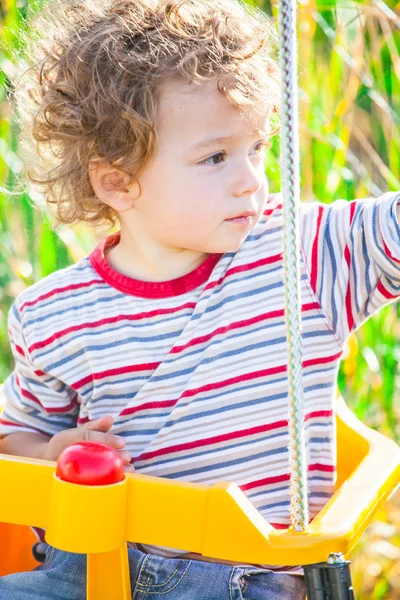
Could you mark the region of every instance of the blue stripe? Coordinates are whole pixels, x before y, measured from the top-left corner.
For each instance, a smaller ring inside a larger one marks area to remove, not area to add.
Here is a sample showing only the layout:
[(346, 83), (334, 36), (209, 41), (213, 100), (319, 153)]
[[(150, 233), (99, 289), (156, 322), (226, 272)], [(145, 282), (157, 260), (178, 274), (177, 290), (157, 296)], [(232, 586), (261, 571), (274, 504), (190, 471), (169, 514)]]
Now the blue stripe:
[[(287, 454), (287, 448), (277, 448), (265, 452), (254, 454), (250, 456), (241, 458), (237, 457), (231, 460), (223, 461), (216, 464), (210, 464), (204, 465), (198, 468), (193, 468), (174, 472), (166, 475), (169, 479), (177, 479), (204, 473), (208, 473), (217, 470), (241, 464), (251, 463), (255, 460), (260, 459), (264, 459), (269, 456), (275, 456), (281, 454)], [(186, 451), (188, 456), (195, 458), (197, 458), (197, 452), (191, 453), (191, 451)], [(151, 460), (147, 462), (151, 465)]]
[[(333, 332), (336, 336), (338, 328), (338, 316), (335, 298), (335, 294), (337, 274), (337, 269), (335, 256), (334, 249), (332, 243), (330, 229), (330, 222), (332, 218), (332, 211), (330, 210), (328, 214), (327, 224), (325, 231), (326, 243), (329, 253), (332, 269), (332, 281), (328, 283), (331, 287), (331, 306), (326, 308), (330, 308), (331, 312), (331, 319), (333, 328)], [(321, 277), (325, 276), (324, 275), (324, 265), (320, 265)]]
[[(108, 298), (101, 297), (97, 297), (94, 301), (81, 304), (77, 306), (65, 307), (61, 310), (32, 319), (28, 320), (25, 324), (26, 327), (39, 323), (43, 323), (48, 320), (54, 317), (63, 316), (65, 317), (69, 312), (75, 313), (83, 309), (97, 307), (102, 304), (107, 304), (115, 301), (118, 296), (119, 295), (115, 295)], [(39, 304), (38, 309), (41, 308)], [(123, 294), (118, 294), (121, 296)]]
[[(180, 336), (183, 330), (181, 328), (166, 334), (160, 334), (145, 337), (133, 336), (115, 341), (111, 345), (110, 343), (87, 346), (85, 344), (85, 351), (88, 350), (94, 351), (107, 349), (110, 350), (117, 347), (137, 343), (145, 344), (157, 341), (162, 341), (177, 338)], [(113, 328), (98, 330), (97, 331), (89, 329), (80, 330), (78, 334), (64, 339), (65, 341), (55, 340), (57, 350), (65, 346), (72, 345), (76, 342), (88, 337), (100, 337), (104, 340), (105, 337), (111, 336), (116, 332), (125, 330), (126, 331), (130, 324), (123, 323)], [(46, 351), (35, 351), (35, 359), (43, 358), (50, 354), (54, 354), (54, 346), (50, 346)], [(65, 362), (57, 362), (46, 365), (46, 369), (49, 370), (56, 367)], [(76, 356), (69, 353), (69, 358)], [(164, 322), (175, 319), (165, 319)], [(150, 327), (147, 322), (147, 329)], [(156, 329), (156, 325), (152, 326)]]
[[(360, 312), (360, 308), (357, 291), (358, 289), (358, 275), (356, 262), (355, 258), (355, 254), (354, 231), (356, 227), (363, 224), (363, 206), (361, 203), (356, 205), (356, 209), (354, 215), (352, 224), (350, 228), (350, 249), (351, 259), (352, 273), (349, 273), (349, 282), (351, 286), (352, 292), (352, 298), (354, 299), (356, 308), (355, 323), (353, 327), (357, 324), (359, 318)], [(353, 274), (354, 281), (354, 285), (352, 285), (351, 276)], [(365, 237), (363, 234), (362, 239)]]
[(329, 389), (334, 387), (334, 383), (332, 382), (326, 382), (328, 383), (324, 383), (316, 384), (308, 386), (304, 386), (304, 392), (306, 392), (323, 389)]
[[(206, 417), (213, 416), (226, 412), (243, 408), (247, 408), (261, 404), (265, 404), (275, 400), (285, 398), (288, 394), (282, 393), (278, 394), (270, 395), (252, 400), (248, 400), (235, 404), (225, 405), (217, 409), (202, 412), (190, 415), (173, 420), (168, 421), (165, 425), (165, 427), (172, 427), (177, 424)], [(197, 399), (202, 403), (203, 399)]]
[(369, 273), (371, 261), (370, 262), (369, 254), (366, 241), (366, 237), (364, 234), (362, 237), (362, 254), (365, 266), (364, 271), (364, 282), (368, 298), (365, 302), (364, 311), (364, 315), (366, 318), (369, 317), (369, 312), (368, 308), (370, 301), (371, 291), (372, 287)]
[(58, 303), (63, 303), (67, 300), (70, 301), (77, 298), (82, 298), (91, 294), (94, 292), (98, 292), (104, 294), (106, 288), (115, 295), (115, 289), (110, 286), (105, 282), (97, 282), (89, 286), (83, 287), (80, 292), (73, 292), (70, 290), (66, 290), (62, 292), (57, 292), (57, 295), (53, 295), (49, 298), (40, 301), (40, 304), (36, 304), (32, 306), (27, 306), (24, 310), (24, 316), (26, 314), (33, 313), (40, 308), (42, 310), (48, 310)]
[(330, 420), (326, 422), (318, 421), (307, 421), (305, 425), (305, 431), (307, 432), (310, 428), (318, 426), (319, 427), (331, 428), (332, 426), (333, 417), (318, 417), (321, 418), (328, 419)]
[[(209, 448), (207, 450), (199, 451), (195, 454), (197, 458), (203, 457), (211, 454), (212, 456), (219, 453), (229, 451), (235, 451), (239, 449), (243, 449), (249, 445), (253, 445), (260, 442), (264, 444), (276, 438), (286, 435), (286, 432), (278, 432), (260, 440), (250, 439), (246, 439), (232, 444)], [(148, 461), (137, 461), (135, 464), (141, 465), (145, 467), (149, 464), (153, 467), (174, 464), (172, 463), (182, 461), (182, 455), (176, 454), (175, 456), (171, 455), (169, 458), (155, 461), (151, 459), (151, 463)]]
[(269, 510), (278, 507), (290, 507), (290, 500), (287, 500), (279, 502), (264, 505), (260, 507), (258, 507), (258, 511), (261, 513), (265, 513)]
[[(191, 346), (179, 353), (179, 357), (185, 356), (185, 359), (193, 355), (203, 353), (212, 346), (215, 347), (221, 344), (225, 344), (227, 340), (234, 340), (254, 334), (267, 329), (275, 328), (282, 324), (282, 321), (278, 322), (275, 321), (271, 323), (264, 323), (260, 326), (255, 328), (247, 327), (240, 330), (231, 330), (223, 334), (218, 334), (206, 342), (207, 345), (196, 345), (192, 351)], [(170, 359), (166, 359), (163, 363), (174, 363), (178, 358), (176, 354), (172, 354)]]
[(327, 337), (332, 336), (332, 332), (326, 329), (327, 330), (320, 330), (312, 332), (302, 332), (302, 337), (303, 339), (319, 337)]
[(266, 490), (265, 488), (260, 490), (260, 489), (252, 493), (249, 493), (249, 491), (246, 491), (246, 495), (249, 500), (250, 498), (255, 505), (260, 496), (260, 500), (264, 499), (266, 494), (276, 493), (281, 492), (289, 492), (289, 483), (287, 483), (287, 484), (280, 487), (272, 487)]
[[(251, 234), (246, 238), (250, 241), (256, 241), (264, 237), (265, 237), (265, 231), (264, 231), (259, 234)], [(268, 234), (273, 234), (282, 232), (282, 226), (278, 226), (274, 228), (268, 228)]]
[[(257, 383), (249, 383), (235, 388), (236, 392), (251, 390), (255, 389), (259, 387), (265, 388), (265, 380)], [(233, 391), (230, 389), (226, 389), (218, 393), (215, 389), (212, 398), (216, 399), (226, 395), (230, 395)], [(193, 397), (185, 401), (179, 401), (179, 407), (183, 408), (187, 406), (193, 402), (200, 399), (198, 397)], [(274, 379), (269, 382), (271, 385), (279, 382), (286, 381), (286, 377), (281, 377), (283, 378)], [(129, 378), (125, 380), (120, 380), (120, 382), (128, 382)], [(205, 399), (202, 395), (201, 400)], [(97, 400), (91, 403), (94, 404)]]

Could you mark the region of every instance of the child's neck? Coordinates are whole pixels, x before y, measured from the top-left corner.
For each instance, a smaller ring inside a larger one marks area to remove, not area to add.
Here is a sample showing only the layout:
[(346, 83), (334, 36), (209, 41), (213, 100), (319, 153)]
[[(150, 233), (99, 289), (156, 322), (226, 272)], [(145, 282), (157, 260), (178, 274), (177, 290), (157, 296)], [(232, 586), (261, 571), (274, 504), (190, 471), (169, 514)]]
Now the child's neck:
[(198, 251), (186, 249), (171, 248), (149, 244), (148, 245), (142, 244), (139, 248), (126, 232), (121, 231), (121, 235), (120, 242), (107, 253), (106, 258), (109, 265), (116, 271), (126, 276), (137, 280), (155, 282), (167, 281), (178, 278), (193, 271), (207, 258), (208, 254)]

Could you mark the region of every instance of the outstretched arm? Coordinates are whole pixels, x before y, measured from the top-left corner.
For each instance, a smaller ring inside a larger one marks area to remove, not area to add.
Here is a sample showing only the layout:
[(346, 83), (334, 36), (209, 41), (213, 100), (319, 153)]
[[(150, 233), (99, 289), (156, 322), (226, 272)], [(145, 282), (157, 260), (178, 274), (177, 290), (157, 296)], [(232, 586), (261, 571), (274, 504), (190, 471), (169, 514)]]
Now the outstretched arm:
[(307, 266), (311, 287), (316, 295), (330, 327), (342, 345), (351, 332), (382, 306), (400, 297), (400, 193), (389, 192), (378, 198), (369, 198), (350, 202), (338, 200), (329, 205), (318, 203), (301, 204), (301, 234), (304, 258)]

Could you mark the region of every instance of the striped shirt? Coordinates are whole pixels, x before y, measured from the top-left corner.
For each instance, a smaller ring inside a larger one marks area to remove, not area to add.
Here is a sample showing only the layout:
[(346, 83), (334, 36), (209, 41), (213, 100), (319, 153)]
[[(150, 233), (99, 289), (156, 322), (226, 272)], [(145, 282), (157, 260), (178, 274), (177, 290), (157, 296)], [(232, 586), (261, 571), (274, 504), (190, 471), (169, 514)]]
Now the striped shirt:
[[(0, 436), (20, 431), (37, 431), (50, 435), (111, 413), (114, 417), (113, 433), (124, 436), (137, 473), (208, 484), (223, 480), (236, 482), (259, 511), (274, 527), (285, 528), (290, 524), (289, 470), (288, 453), (287, 349), (284, 312), (281, 196), (270, 196), (264, 214), (237, 252), (209, 256), (197, 269), (179, 278), (164, 282), (140, 282), (114, 271), (105, 259), (107, 249), (118, 242), (118, 233), (98, 245), (91, 255), (72, 266), (53, 273), (21, 293), (9, 312), (9, 332), (16, 365), (4, 386), (5, 405), (0, 422)], [(308, 468), (309, 510), (313, 519), (334, 492), (336, 451), (333, 406), (338, 368), (343, 346), (350, 333), (379, 308), (400, 296), (400, 230), (395, 213), (400, 194), (388, 193), (377, 199), (304, 204), (300, 207), (303, 370), (306, 453)], [(151, 550), (168, 556), (166, 549)]]

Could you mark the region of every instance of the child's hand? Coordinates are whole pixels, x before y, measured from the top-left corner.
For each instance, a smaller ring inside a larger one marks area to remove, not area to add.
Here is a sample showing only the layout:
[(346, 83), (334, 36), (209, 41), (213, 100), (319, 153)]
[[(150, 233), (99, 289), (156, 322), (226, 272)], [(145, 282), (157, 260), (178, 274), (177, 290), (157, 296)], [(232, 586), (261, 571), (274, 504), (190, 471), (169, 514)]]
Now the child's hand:
[(43, 456), (44, 460), (49, 460), (56, 461), (63, 450), (68, 446), (79, 441), (91, 441), (102, 442), (118, 451), (125, 465), (125, 472), (133, 472), (134, 468), (130, 464), (131, 456), (129, 452), (123, 449), (125, 445), (125, 440), (120, 436), (109, 433), (113, 423), (113, 417), (106, 415), (99, 419), (90, 422), (78, 428), (69, 429), (59, 432), (50, 439)]

